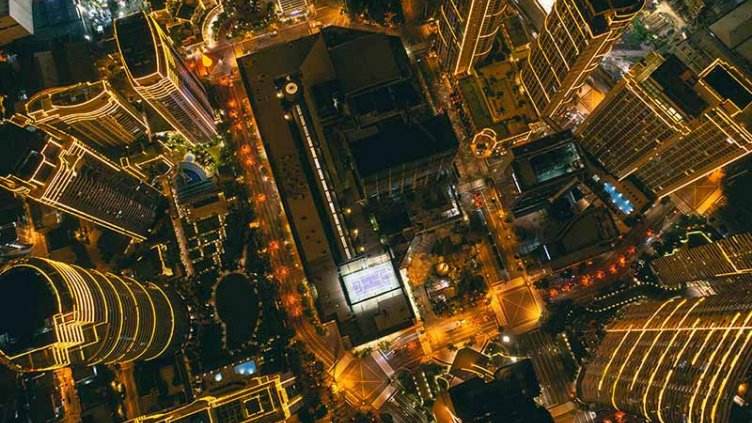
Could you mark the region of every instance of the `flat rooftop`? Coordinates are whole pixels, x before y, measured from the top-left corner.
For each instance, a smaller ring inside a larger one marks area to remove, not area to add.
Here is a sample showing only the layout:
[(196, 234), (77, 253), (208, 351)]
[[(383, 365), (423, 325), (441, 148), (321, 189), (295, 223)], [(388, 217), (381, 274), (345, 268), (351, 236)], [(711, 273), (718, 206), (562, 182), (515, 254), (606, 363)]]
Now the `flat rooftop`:
[(663, 89), (664, 94), (668, 97), (687, 114), (694, 117), (699, 116), (707, 106), (707, 104), (694, 89), (694, 85), (698, 77), (679, 59), (673, 55), (667, 55), (663, 63), (651, 74), (651, 78), (657, 82)]
[(572, 138), (571, 132), (567, 131), (555, 134), (525, 144), (521, 146), (512, 148), (514, 158), (512, 165), (516, 178), (523, 192), (528, 189), (566, 175), (579, 171), (583, 166), (582, 160)]
[(706, 83), (723, 98), (731, 100), (740, 110), (744, 110), (752, 101), (752, 93), (749, 86), (745, 86), (722, 65), (718, 64), (709, 72), (703, 77), (703, 81)]
[(375, 133), (366, 137), (358, 139), (351, 139), (349, 146), (359, 173), (361, 177), (366, 177), (397, 166), (443, 153), (456, 151), (458, 147), (458, 141), (447, 115), (439, 115), (420, 122), (405, 121), (400, 118), (392, 119), (374, 127)]

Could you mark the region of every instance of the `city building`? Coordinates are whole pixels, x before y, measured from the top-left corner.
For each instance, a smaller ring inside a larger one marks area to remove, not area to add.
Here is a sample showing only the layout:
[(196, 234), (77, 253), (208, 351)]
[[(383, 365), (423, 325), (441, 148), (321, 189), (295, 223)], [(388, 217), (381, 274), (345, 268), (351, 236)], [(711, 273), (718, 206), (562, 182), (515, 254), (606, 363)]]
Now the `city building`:
[(56, 369), (72, 365), (108, 364), (153, 359), (176, 351), (184, 342), (188, 332), (188, 317), (181, 300), (168, 290), (151, 283), (141, 283), (129, 277), (85, 269), (72, 265), (40, 258), (21, 258), (7, 264), (0, 271), (0, 286), (3, 291), (0, 310), (0, 361), (16, 371), (38, 371)]
[(554, 200), (576, 185), (583, 178), (585, 167), (580, 152), (571, 131), (565, 131), (511, 148), (511, 152), (514, 157), (511, 168), (512, 176), (518, 195), (515, 199), (511, 210), (515, 217), (520, 217), (548, 207)]
[(363, 196), (367, 198), (384, 198), (400, 196), (419, 187), (428, 185), (435, 182), (438, 176), (451, 172), (454, 158), (457, 152), (457, 140), (450, 122), (443, 114), (420, 122), (397, 119), (388, 120), (362, 131), (350, 131), (347, 136), (351, 154), (355, 164), (359, 185)]
[(134, 89), (159, 115), (191, 144), (199, 144), (217, 136), (214, 114), (206, 92), (202, 84), (190, 69), (173, 44), (170, 38), (151, 16), (144, 13), (138, 13), (115, 20), (114, 31), (119, 53), (129, 80)]
[(743, 58), (748, 64), (752, 63), (752, 1), (747, 0), (742, 2), (732, 10), (712, 24), (708, 28), (715, 36), (719, 40), (723, 43), (726, 48)]
[(577, 382), (577, 393), (581, 402), (608, 406), (658, 422), (709, 422), (750, 421), (729, 419), (743, 409), (749, 409), (748, 400), (744, 400), (750, 379), (749, 369), (752, 363), (752, 293), (748, 288), (738, 290), (733, 294), (694, 298), (675, 298), (665, 301), (632, 305), (605, 329), (605, 336), (596, 350), (581, 370)]
[(16, 40), (30, 35), (34, 33), (34, 22), (32, 8), (32, 0), (0, 0), (0, 46), (11, 43)]
[(537, 113), (544, 118), (550, 118), (556, 116), (563, 111), (563, 106), (572, 100), (574, 95), (586, 81), (605, 55), (609, 52), (614, 44), (621, 39), (621, 35), (632, 19), (643, 7), (645, 0), (558, 0), (554, 3), (552, 12), (547, 15), (545, 26), (532, 46), (530, 54), (521, 71), (521, 81)]
[(75, 85), (44, 90), (31, 97), (25, 106), (26, 114), (34, 120), (35, 125), (42, 127), (48, 125), (88, 143), (101, 147), (121, 147), (132, 143), (147, 134), (148, 129), (144, 116), (134, 108), (129, 102), (113, 89), (107, 80), (81, 83)]
[(664, 285), (674, 288), (679, 288), (690, 282), (703, 280), (724, 279), (752, 273), (752, 233), (742, 233), (718, 241), (695, 247), (685, 247), (667, 256), (651, 261), (651, 268)]
[(438, 50), (439, 60), (444, 70), (452, 75), (457, 76), (470, 73), (475, 63), (482, 59), (491, 52), (503, 17), (505, 2), (501, 0), (443, 0), (439, 11)]
[(288, 18), (293, 18), (298, 17), (305, 16), (308, 10), (308, 0), (277, 0), (277, 6), (282, 15)]
[(12, 120), (6, 120), (0, 124), (0, 141), (6, 153), (0, 161), (0, 186), (19, 195), (139, 240), (145, 239), (163, 209), (164, 199), (159, 192), (104, 156), (74, 137), (48, 128), (49, 132), (41, 131), (18, 116)]
[(666, 57), (654, 54), (632, 68), (577, 130), (584, 149), (598, 161), (606, 170), (620, 180), (633, 175), (646, 193), (656, 198), (661, 198), (748, 154), (752, 149), (752, 134), (749, 129), (752, 122), (752, 83), (735, 68), (719, 60), (697, 75), (672, 54)]
[(439, 396), (433, 406), (434, 416), (439, 423), (470, 422), (546, 423), (553, 423), (553, 419), (547, 410), (532, 400), (542, 393), (531, 360), (524, 359), (500, 367), (494, 371), (475, 365), (478, 375), (453, 386)]
[(244, 382), (222, 384), (217, 388), (205, 391), (204, 395), (190, 403), (176, 408), (138, 417), (129, 421), (133, 423), (163, 423), (183, 421), (189, 422), (268, 423), (283, 422), (292, 416), (302, 405), (302, 398), (299, 393), (294, 376), (287, 374), (274, 374), (255, 377)]
[(408, 57), (400, 39), (386, 34), (327, 26), (319, 33), (257, 51), (239, 60), (240, 70), (280, 194), (308, 278), (316, 287), (318, 308), (323, 321), (335, 319), (340, 323), (340, 332), (355, 345), (370, 341), (412, 324), (413, 311), (395, 266), (396, 258), (382, 240), (379, 223), (366, 208), (369, 202), (398, 198), (418, 186), (438, 185), (452, 177), (450, 163), (459, 146), (444, 115), (433, 116), (413, 75)]

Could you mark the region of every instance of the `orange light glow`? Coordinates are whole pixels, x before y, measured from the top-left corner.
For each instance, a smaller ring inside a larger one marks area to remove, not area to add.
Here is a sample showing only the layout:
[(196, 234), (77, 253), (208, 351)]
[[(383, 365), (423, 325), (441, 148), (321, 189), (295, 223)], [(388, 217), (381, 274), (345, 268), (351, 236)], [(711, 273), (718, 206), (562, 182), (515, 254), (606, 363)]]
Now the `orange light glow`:
[(201, 61), (203, 66), (207, 68), (211, 67), (214, 63), (214, 62), (210, 57), (206, 55), (202, 55)]

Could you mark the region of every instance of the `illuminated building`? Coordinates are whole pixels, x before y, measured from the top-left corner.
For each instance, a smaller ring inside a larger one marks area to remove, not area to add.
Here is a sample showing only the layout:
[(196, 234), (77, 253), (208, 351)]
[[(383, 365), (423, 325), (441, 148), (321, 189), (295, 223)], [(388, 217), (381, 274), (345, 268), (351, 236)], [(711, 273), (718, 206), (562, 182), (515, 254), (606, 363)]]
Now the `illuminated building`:
[(452, 75), (468, 74), (475, 63), (482, 59), (492, 50), (496, 36), (502, 21), (505, 2), (501, 0), (444, 0), (440, 8), (438, 34), (438, 53), (440, 62), (443, 68)]
[(24, 122), (5, 121), (0, 126), (0, 140), (6, 152), (0, 160), (0, 187), (31, 199), (139, 240), (146, 239), (163, 206), (163, 198), (159, 192), (142, 182), (120, 166), (71, 136), (56, 131), (44, 132)]
[(615, 321), (606, 327), (606, 335), (592, 357), (580, 372), (577, 383), (578, 396), (582, 402), (610, 406), (632, 414), (644, 416), (650, 422), (729, 422), (729, 417), (736, 405), (738, 387), (748, 381), (752, 354), (752, 291), (742, 290), (733, 294), (694, 298), (675, 298), (662, 302), (656, 302), (631, 306)]
[(304, 16), (306, 13), (308, 8), (308, 4), (307, 0), (277, 0), (277, 5), (280, 11), (284, 16), (289, 17), (295, 17)]
[(188, 318), (182, 303), (174, 294), (152, 283), (141, 283), (129, 277), (100, 272), (41, 258), (22, 258), (9, 263), (0, 270), (0, 289), (3, 294), (0, 298), (0, 360), (13, 369), (19, 371), (38, 371), (56, 369), (66, 366), (104, 364), (153, 359), (175, 351), (182, 345), (187, 334)]
[(32, 0), (0, 0), (0, 45), (4, 45), (12, 42), (16, 40), (30, 35), (34, 33), (34, 25), (32, 9)]
[(141, 12), (115, 20), (114, 31), (119, 53), (129, 80), (135, 91), (190, 143), (197, 144), (208, 140), (217, 136), (212, 107), (202, 84), (191, 71), (181, 56), (176, 50), (168, 36), (152, 17)]
[(596, 68), (604, 56), (621, 37), (624, 30), (644, 5), (644, 0), (556, 0), (546, 19), (545, 27), (532, 45), (529, 56), (521, 71), (521, 81), (535, 109), (542, 118), (553, 117), (563, 111), (562, 106), (568, 102)]
[(33, 96), (25, 105), (27, 115), (35, 121), (35, 125), (48, 125), (84, 141), (104, 147), (117, 147), (130, 144), (146, 134), (148, 130), (143, 116), (130, 105), (128, 101), (115, 91), (106, 80), (90, 82), (45, 90)]
[(697, 76), (674, 56), (663, 57), (653, 54), (632, 69), (614, 88), (578, 129), (577, 133), (582, 139), (583, 148), (600, 162), (606, 170), (619, 179), (634, 175), (647, 192), (659, 199), (748, 154), (752, 148), (751, 123), (752, 83), (733, 67), (717, 60)]
[(680, 249), (672, 254), (652, 261), (651, 266), (654, 272), (664, 285), (677, 288), (689, 282), (701, 280), (730, 278), (741, 274), (752, 274), (752, 233), (741, 233), (728, 238), (697, 247)]
[(196, 422), (261, 423), (282, 422), (291, 417), (302, 404), (302, 400), (295, 384), (295, 378), (291, 375), (274, 374), (255, 377), (249, 380), (240, 389), (234, 389), (232, 384), (221, 385), (217, 388), (205, 391), (204, 395), (190, 403), (176, 408), (138, 417), (129, 422), (134, 423), (141, 423)]

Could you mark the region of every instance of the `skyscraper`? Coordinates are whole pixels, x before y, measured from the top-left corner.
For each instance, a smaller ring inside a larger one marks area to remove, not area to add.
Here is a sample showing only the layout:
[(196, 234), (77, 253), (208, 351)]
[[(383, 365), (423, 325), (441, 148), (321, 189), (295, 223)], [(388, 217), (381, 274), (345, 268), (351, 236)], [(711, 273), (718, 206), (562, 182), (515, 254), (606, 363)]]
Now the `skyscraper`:
[(633, 306), (606, 328), (606, 335), (592, 358), (581, 371), (577, 383), (578, 396), (584, 402), (610, 406), (658, 422), (729, 422), (738, 388), (749, 380), (748, 372), (752, 363), (752, 291), (742, 291), (734, 294), (695, 298), (674, 298), (667, 301)]
[(631, 69), (577, 130), (584, 148), (602, 164), (608, 172), (621, 179), (633, 174), (647, 191), (660, 198), (748, 154), (752, 149), (752, 106), (752, 83), (733, 67), (717, 60), (697, 76), (674, 56), (653, 55)]
[(679, 288), (686, 283), (700, 280), (723, 279), (745, 274), (752, 274), (752, 233), (742, 233), (698, 247), (684, 247), (680, 250), (670, 255), (651, 261), (651, 267), (663, 284), (675, 288)]
[(45, 132), (25, 122), (5, 121), (0, 124), (0, 144), (5, 152), (0, 159), (0, 187), (31, 199), (139, 240), (145, 239), (156, 219), (164, 201), (160, 193), (130, 174), (126, 170), (72, 136), (55, 131)]
[(452, 75), (468, 74), (475, 63), (484, 58), (491, 50), (503, 17), (505, 2), (501, 0), (444, 0), (441, 6), (439, 18), (439, 37), (438, 50), (439, 58), (443, 68)]
[(41, 258), (23, 258), (11, 262), (0, 268), (0, 361), (17, 371), (36, 371), (56, 369), (71, 365), (91, 365), (154, 359), (174, 351), (182, 345), (187, 334), (188, 318), (182, 302), (175, 295), (152, 283), (141, 283), (129, 277), (100, 272)]
[(544, 29), (533, 44), (528, 58), (521, 71), (521, 81), (539, 115), (544, 118), (554, 116), (562, 111), (562, 106), (572, 100), (573, 96), (585, 82), (604, 56), (619, 39), (633, 17), (640, 11), (644, 4), (644, 0), (556, 0), (552, 11), (547, 16)]
[(88, 143), (104, 147), (118, 147), (130, 144), (147, 133), (148, 129), (143, 115), (136, 110), (128, 101), (115, 91), (105, 79), (101, 81), (81, 83), (71, 86), (54, 88), (42, 91), (33, 96), (25, 105), (27, 115), (34, 119), (36, 125), (48, 125)]
[(151, 16), (144, 13), (138, 13), (116, 20), (114, 26), (115, 38), (127, 76), (135, 91), (190, 143), (195, 144), (205, 142), (217, 135), (213, 114), (213, 110), (203, 85), (191, 71), (168, 37)]

